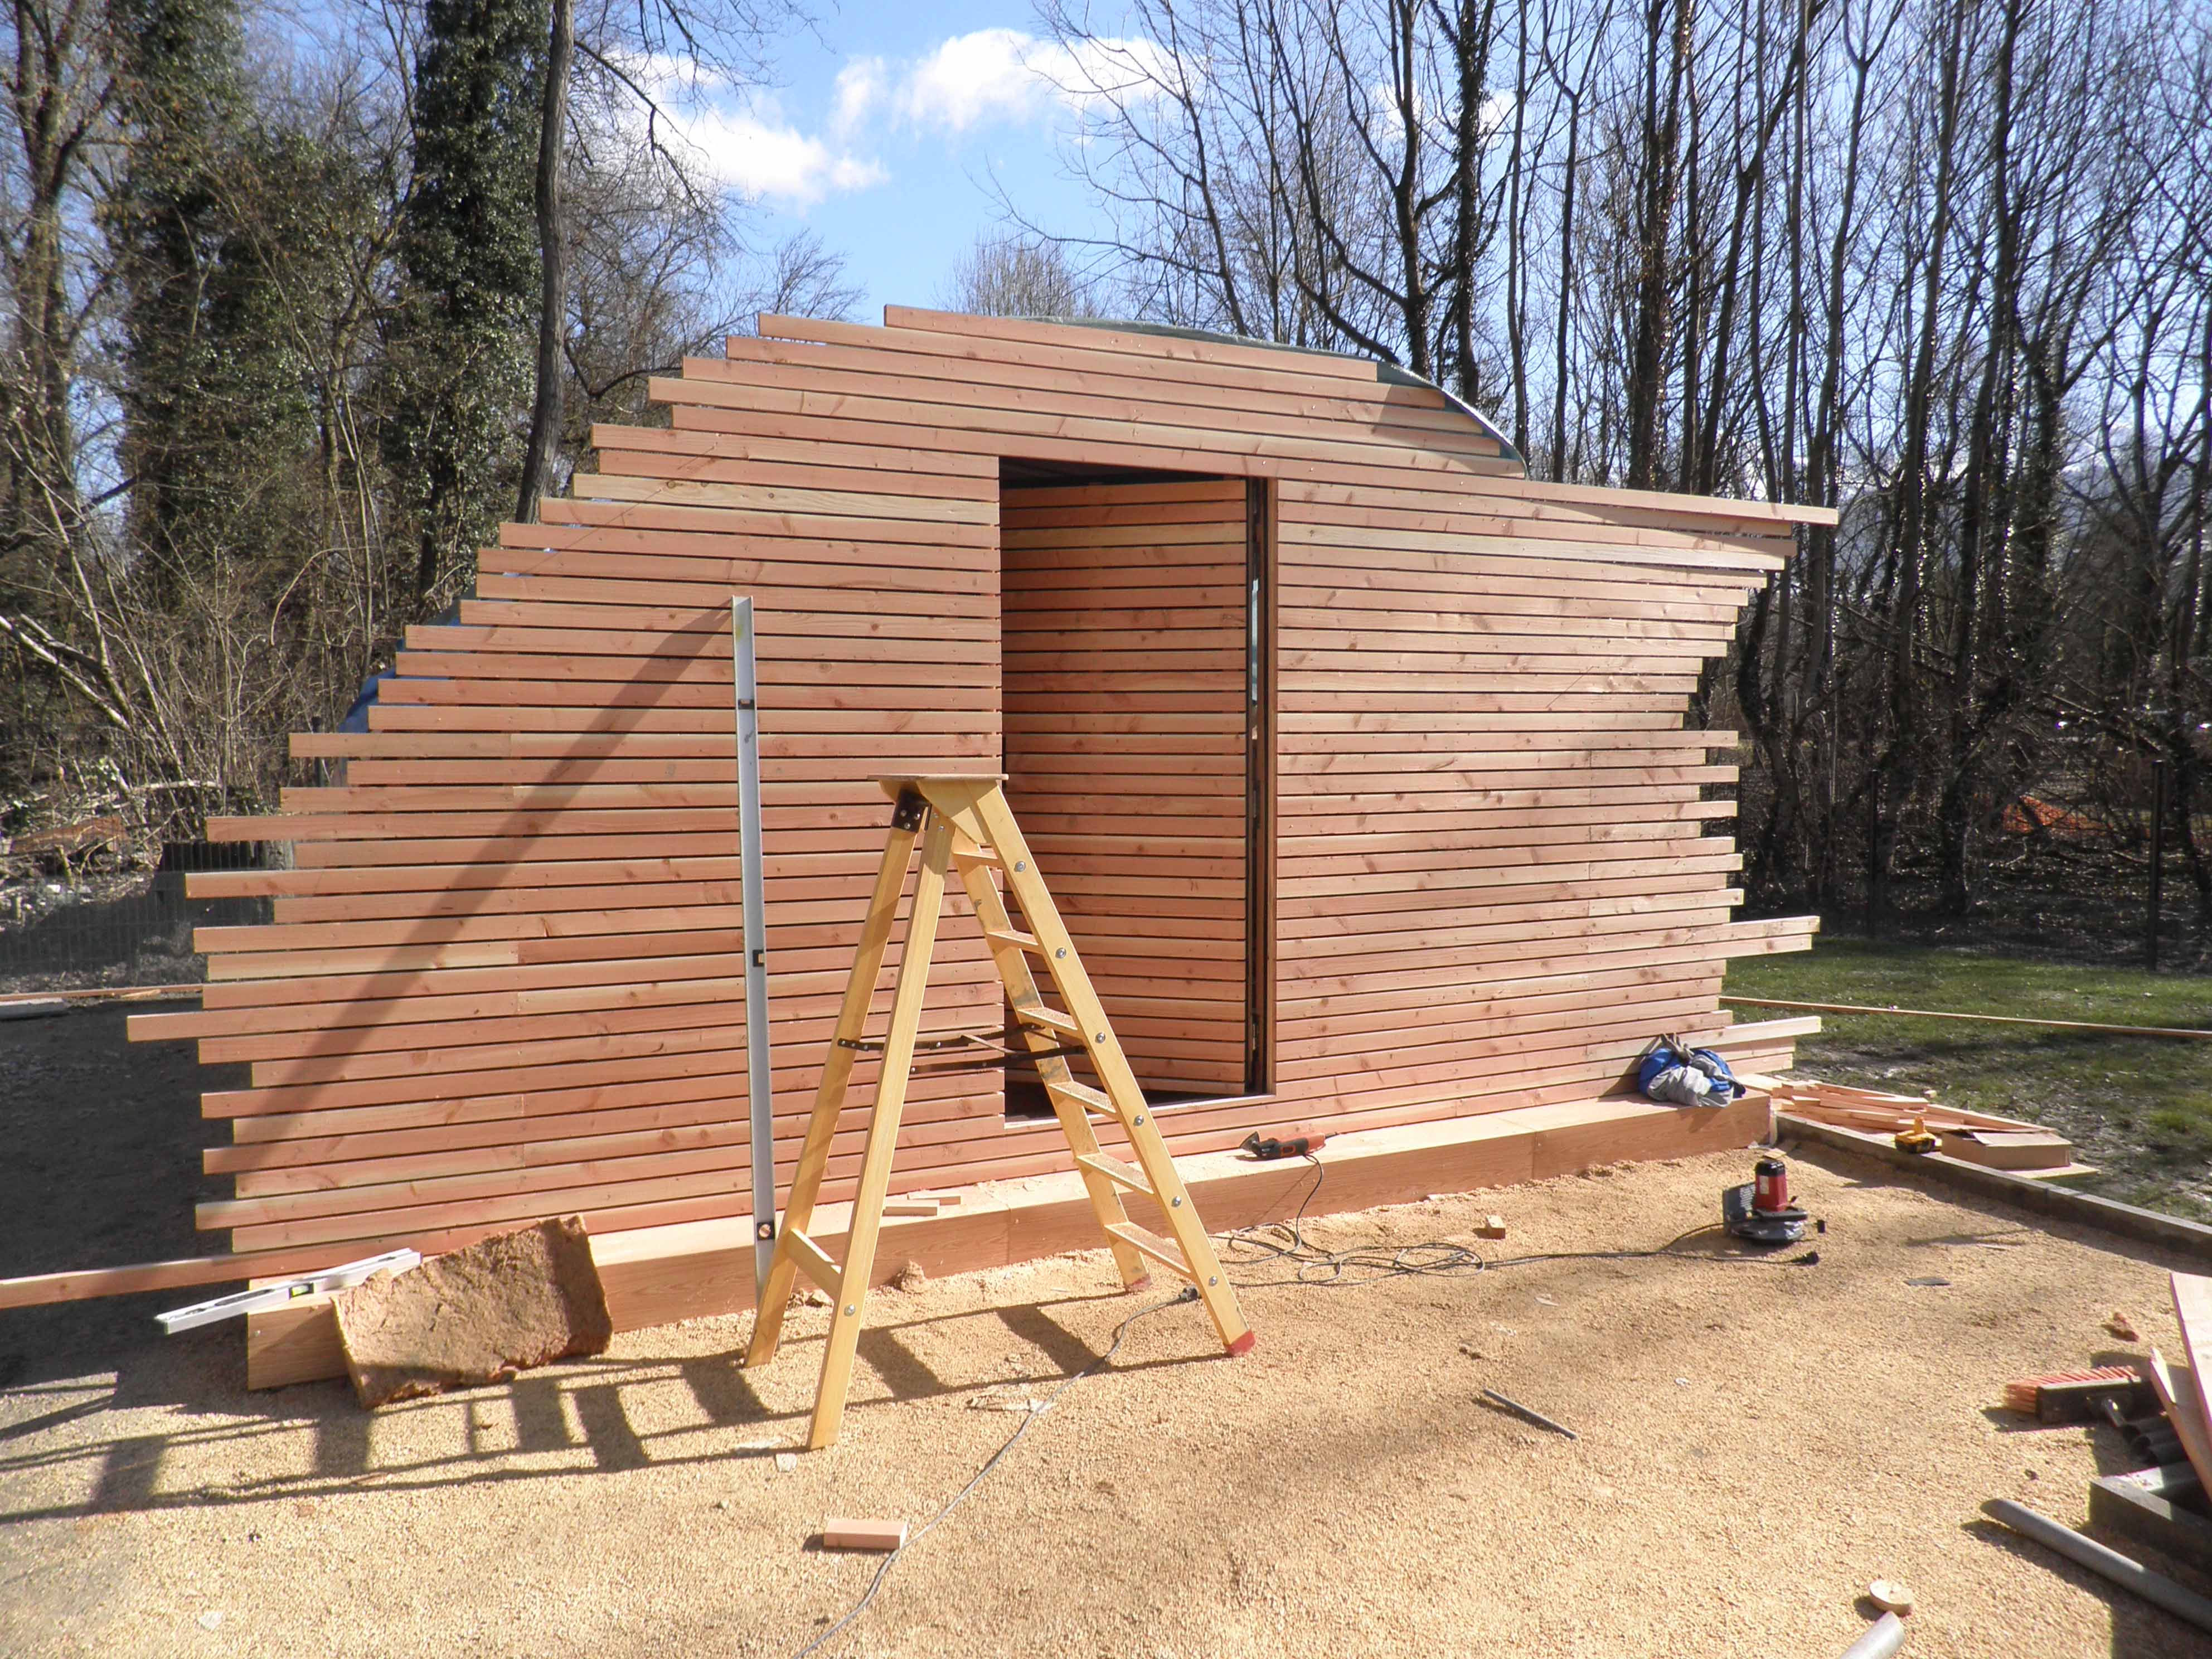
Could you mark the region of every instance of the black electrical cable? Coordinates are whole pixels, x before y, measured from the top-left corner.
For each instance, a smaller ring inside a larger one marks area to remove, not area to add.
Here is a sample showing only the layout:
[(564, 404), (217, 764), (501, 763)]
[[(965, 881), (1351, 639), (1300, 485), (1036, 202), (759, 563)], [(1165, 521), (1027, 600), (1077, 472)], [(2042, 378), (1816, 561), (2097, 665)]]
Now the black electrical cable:
[(1449, 1241), (1425, 1241), (1392, 1248), (1361, 1247), (1328, 1252), (1305, 1242), (1302, 1223), (1325, 1177), (1325, 1167), (1310, 1153), (1304, 1155), (1315, 1175), (1290, 1223), (1267, 1223), (1217, 1236), (1225, 1248), (1257, 1252), (1256, 1257), (1224, 1256), (1224, 1267), (1259, 1267), (1272, 1263), (1291, 1266), (1294, 1271), (1282, 1277), (1231, 1279), (1237, 1289), (1297, 1285), (1333, 1288), (1356, 1288), (1403, 1276), (1459, 1277), (1503, 1268), (1548, 1261), (1648, 1260), (1661, 1257), (1727, 1265), (1810, 1265), (1818, 1260), (1816, 1250), (1790, 1257), (1699, 1255), (1677, 1249), (1684, 1241), (1713, 1230), (1711, 1224), (1688, 1230), (1658, 1247), (1639, 1249), (1545, 1252), (1506, 1258), (1487, 1259), (1472, 1246)]
[(968, 1483), (933, 1516), (895, 1550), (886, 1555), (865, 1592), (848, 1612), (795, 1653), (792, 1659), (804, 1659), (828, 1643), (866, 1610), (897, 1560), (944, 1520), (976, 1489), (1029, 1431), (1041, 1416), (1066, 1390), (1112, 1360), (1131, 1328), (1143, 1319), (1171, 1307), (1198, 1300), (1196, 1287), (1187, 1287), (1176, 1294), (1135, 1311), (1118, 1325), (1106, 1351), (1066, 1377), (1030, 1410), (1012, 1435), (984, 1462)]

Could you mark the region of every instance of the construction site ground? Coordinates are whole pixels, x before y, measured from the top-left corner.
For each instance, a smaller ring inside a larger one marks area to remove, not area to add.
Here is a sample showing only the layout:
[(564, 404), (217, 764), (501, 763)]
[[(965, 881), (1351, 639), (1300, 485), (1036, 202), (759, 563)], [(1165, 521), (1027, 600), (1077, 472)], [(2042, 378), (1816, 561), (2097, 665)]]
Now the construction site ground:
[[(2160, 1254), (1920, 1188), (1841, 1153), (1796, 1162), (1799, 1192), (1829, 1224), (1814, 1266), (1717, 1261), (1711, 1232), (1684, 1241), (1680, 1259), (1555, 1261), (1346, 1287), (1252, 1286), (1243, 1294), (1261, 1340), (1249, 1359), (1224, 1359), (1198, 1308), (1180, 1304), (1133, 1324), (1112, 1363), (1067, 1389), (968, 1502), (899, 1559), (871, 1608), (824, 1650), (840, 1655), (1360, 1656), (1838, 1653), (1866, 1626), (1870, 1579), (1905, 1579), (1920, 1596), (1905, 1650), (1911, 1657), (2202, 1654), (2205, 1639), (1978, 1517), (1983, 1499), (2008, 1496), (2078, 1524), (2088, 1479), (2125, 1459), (2113, 1431), (2027, 1428), (1994, 1407), (2007, 1378), (2079, 1368), (2174, 1335)], [(248, 1394), (236, 1325), (159, 1340), (137, 1302), (9, 1314), (18, 1373), (0, 1394), (0, 1652), (26, 1654), (781, 1655), (795, 1652), (857, 1601), (879, 1559), (823, 1551), (814, 1537), (830, 1516), (927, 1519), (968, 1481), (1044, 1394), (1103, 1352), (1129, 1314), (1161, 1298), (1115, 1294), (1103, 1251), (880, 1294), (840, 1444), (780, 1469), (776, 1454), (802, 1440), (825, 1312), (805, 1309), (773, 1368), (737, 1368), (750, 1315), (621, 1335), (609, 1353), (481, 1389), (363, 1413), (338, 1382)], [(1657, 1246), (1707, 1222), (1750, 1157), (1719, 1154), (1324, 1219), (1306, 1231), (1331, 1249), (1451, 1240), (1492, 1258)], [(1575, 1428), (1572, 1442), (1482, 1404), (1488, 1386)], [(1509, 1219), (1504, 1242), (1474, 1239), (1488, 1212)], [(1242, 1252), (1245, 1281), (1285, 1275)]]

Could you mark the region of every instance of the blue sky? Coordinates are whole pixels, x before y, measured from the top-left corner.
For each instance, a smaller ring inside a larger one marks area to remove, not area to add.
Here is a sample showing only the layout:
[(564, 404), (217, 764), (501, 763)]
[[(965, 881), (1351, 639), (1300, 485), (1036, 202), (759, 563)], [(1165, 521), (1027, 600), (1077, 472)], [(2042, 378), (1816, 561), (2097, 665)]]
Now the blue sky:
[(811, 230), (848, 260), (849, 279), (865, 293), (860, 315), (872, 319), (884, 303), (932, 305), (939, 301), (956, 262), (1000, 222), (992, 179), (1030, 215), (1059, 229), (1081, 229), (1095, 222), (1089, 196), (1063, 177), (1056, 139), (1068, 131), (1072, 112), (1055, 84), (1069, 79), (1067, 63), (1040, 38), (1027, 0), (976, 0), (953, 5), (889, 4), (881, 0), (848, 0), (836, 10), (823, 9), (813, 31), (788, 35), (778, 54), (776, 86), (720, 96), (689, 124), (690, 137), (716, 174), (751, 203), (747, 240), (764, 246), (796, 230)]

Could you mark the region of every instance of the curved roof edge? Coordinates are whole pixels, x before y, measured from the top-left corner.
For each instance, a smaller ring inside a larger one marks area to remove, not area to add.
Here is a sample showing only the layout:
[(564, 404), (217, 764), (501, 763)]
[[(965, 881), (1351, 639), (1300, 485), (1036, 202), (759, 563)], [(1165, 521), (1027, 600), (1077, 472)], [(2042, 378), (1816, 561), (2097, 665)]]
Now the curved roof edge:
[(1022, 320), (1237, 345), (1290, 354), (1328, 356), (1337, 360), (1371, 362), (1382, 383), (1420, 387), (1437, 392), (1450, 407), (1467, 417), (1482, 434), (1498, 445), (1502, 457), (1527, 469), (1526, 459), (1500, 428), (1480, 411), (1432, 381), (1395, 364), (1356, 354), (1275, 342), (1227, 332), (1144, 321), (1097, 318), (1037, 317)]

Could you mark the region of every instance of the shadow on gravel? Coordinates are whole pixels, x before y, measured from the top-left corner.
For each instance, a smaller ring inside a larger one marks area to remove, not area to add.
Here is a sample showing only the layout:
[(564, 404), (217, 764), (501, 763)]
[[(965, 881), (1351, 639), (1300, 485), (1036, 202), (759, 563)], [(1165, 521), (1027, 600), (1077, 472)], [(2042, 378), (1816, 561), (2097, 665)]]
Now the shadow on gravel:
[[(200, 1149), (222, 1139), (221, 1127), (203, 1121), (198, 1105), (203, 1090), (229, 1086), (234, 1067), (200, 1067), (190, 1042), (130, 1044), (125, 1036), (127, 1012), (182, 1006), (140, 1003), (0, 1024), (0, 1279), (210, 1254), (226, 1246), (227, 1235), (201, 1233), (193, 1224), (195, 1202), (223, 1195), (218, 1182), (200, 1174)], [(161, 1342), (151, 1316), (198, 1293), (170, 1293), (0, 1310), (0, 1389), (115, 1369), (132, 1351)]]

